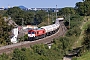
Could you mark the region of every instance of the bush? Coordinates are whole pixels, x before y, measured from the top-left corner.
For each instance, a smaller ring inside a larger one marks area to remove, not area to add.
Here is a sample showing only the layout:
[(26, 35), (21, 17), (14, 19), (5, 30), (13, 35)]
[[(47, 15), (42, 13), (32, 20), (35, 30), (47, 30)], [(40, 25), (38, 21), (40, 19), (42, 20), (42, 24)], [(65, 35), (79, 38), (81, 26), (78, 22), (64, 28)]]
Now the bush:
[(73, 57), (72, 60), (77, 60), (77, 57)]
[(81, 32), (81, 29), (79, 27), (75, 27), (75, 28), (69, 30), (66, 34), (66, 36), (70, 36), (74, 35), (75, 36), (79, 36)]

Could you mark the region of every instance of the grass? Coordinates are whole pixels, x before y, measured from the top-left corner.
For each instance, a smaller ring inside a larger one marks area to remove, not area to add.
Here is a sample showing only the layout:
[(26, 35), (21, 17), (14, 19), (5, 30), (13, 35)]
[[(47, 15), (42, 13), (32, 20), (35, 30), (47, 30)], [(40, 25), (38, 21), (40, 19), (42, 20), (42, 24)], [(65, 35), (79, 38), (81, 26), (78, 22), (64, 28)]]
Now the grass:
[(87, 29), (87, 25), (90, 24), (90, 21), (88, 21), (88, 23), (87, 21), (83, 27), (84, 30)]
[[(78, 37), (76, 38), (78, 38), (74, 44), (73, 48), (74, 46), (74, 48), (79, 47), (80, 47), (83, 39), (84, 31), (87, 27), (88, 24), (90, 24), (90, 16), (88, 16), (84, 18), (84, 21), (83, 21), (81, 26), (80, 27), (82, 31), (81, 32), (80, 36)], [(88, 21), (87, 19), (88, 17)]]
[(80, 57), (77, 58), (77, 60), (90, 60), (90, 51), (88, 52), (87, 52)]
[[(85, 20), (86, 23), (83, 25), (82, 29), (85, 29), (83, 30), (87, 29), (87, 25), (90, 24), (90, 16), (89, 16), (85, 17), (86, 22)], [(88, 17), (88, 21), (86, 20)]]
[[(86, 17), (85, 17), (81, 27), (82, 30), (79, 38), (77, 41), (78, 42), (74, 44), (77, 46), (74, 47), (78, 47), (81, 46), (82, 40), (83, 40), (84, 30), (87, 29), (87, 25), (90, 24), (90, 16)], [(82, 56), (77, 58), (77, 60), (90, 60), (90, 51), (85, 53), (82, 55)], [(85, 19), (89, 18), (88, 19), (88, 20)]]

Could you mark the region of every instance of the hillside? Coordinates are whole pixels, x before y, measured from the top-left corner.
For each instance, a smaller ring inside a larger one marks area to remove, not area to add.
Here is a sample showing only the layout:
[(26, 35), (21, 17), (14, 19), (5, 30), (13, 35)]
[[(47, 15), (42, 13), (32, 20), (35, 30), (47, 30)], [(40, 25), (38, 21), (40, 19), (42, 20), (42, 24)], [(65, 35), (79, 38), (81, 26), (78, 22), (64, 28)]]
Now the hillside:
[(90, 51), (88, 52), (87, 52), (80, 57), (77, 58), (77, 60), (90, 60)]
[[(88, 24), (90, 24), (90, 16), (88, 16), (86, 17), (84, 17), (83, 21), (80, 27), (81, 31), (81, 33), (76, 42), (74, 43), (73, 48), (80, 47), (83, 39), (84, 33), (85, 28), (86, 29)], [(88, 21), (87, 19), (88, 18)]]
[[(82, 30), (78, 40), (76, 41), (73, 47), (77, 48), (78, 47), (82, 46), (82, 41), (83, 43), (84, 38), (83, 38), (85, 34), (84, 31), (87, 30), (88, 26), (89, 23), (90, 25), (90, 16), (86, 16), (88, 17), (85, 17), (83, 22), (81, 26), (80, 26)], [(84, 49), (84, 52), (81, 52), (81, 56), (77, 57), (74, 57), (73, 60), (90, 60), (90, 51), (86, 50), (86, 52)]]

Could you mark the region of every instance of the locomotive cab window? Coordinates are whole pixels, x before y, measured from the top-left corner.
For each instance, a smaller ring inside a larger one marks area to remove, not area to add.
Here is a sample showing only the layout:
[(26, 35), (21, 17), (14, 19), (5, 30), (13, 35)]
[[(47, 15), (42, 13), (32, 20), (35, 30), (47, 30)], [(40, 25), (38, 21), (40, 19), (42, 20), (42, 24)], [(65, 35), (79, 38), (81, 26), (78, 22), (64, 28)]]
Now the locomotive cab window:
[(34, 34), (34, 32), (31, 33)]

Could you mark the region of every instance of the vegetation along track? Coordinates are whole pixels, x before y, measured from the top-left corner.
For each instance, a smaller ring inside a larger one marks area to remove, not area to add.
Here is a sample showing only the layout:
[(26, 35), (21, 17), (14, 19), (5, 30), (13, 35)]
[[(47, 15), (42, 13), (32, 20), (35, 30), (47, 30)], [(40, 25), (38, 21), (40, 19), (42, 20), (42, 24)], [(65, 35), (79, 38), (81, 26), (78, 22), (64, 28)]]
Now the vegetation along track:
[(34, 41), (26, 41), (14, 44), (1, 47), (0, 48), (0, 54), (4, 53), (8, 53), (12, 52), (15, 48), (20, 48), (25, 47), (29, 48), (30, 46), (31, 45), (43, 43), (46, 44), (51, 42), (51, 40), (52, 42), (54, 38), (58, 38), (59, 36), (63, 36), (66, 32), (67, 29), (66, 28), (64, 24), (63, 25), (63, 21), (60, 22), (60, 27), (58, 31), (59, 32), (57, 32), (54, 34), (50, 36), (46, 37), (45, 38)]

